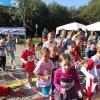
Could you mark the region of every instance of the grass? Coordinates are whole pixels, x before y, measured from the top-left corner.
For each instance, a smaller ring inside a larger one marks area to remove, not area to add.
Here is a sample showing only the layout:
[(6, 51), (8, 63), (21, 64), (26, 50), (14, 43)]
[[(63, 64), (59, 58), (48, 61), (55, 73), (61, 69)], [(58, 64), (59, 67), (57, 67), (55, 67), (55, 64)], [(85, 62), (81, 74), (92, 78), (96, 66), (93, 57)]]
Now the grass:
[(34, 43), (35, 44), (39, 43), (41, 40), (40, 38), (32, 38), (32, 40)]

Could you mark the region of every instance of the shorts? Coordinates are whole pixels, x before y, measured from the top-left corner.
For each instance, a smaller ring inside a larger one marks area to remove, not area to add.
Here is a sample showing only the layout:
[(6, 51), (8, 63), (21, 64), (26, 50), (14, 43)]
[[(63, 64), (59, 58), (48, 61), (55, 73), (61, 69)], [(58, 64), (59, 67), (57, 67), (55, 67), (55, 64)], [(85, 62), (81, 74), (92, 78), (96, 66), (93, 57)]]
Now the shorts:
[(9, 53), (8, 51), (8, 54), (10, 58), (10, 60), (14, 60), (15, 58), (15, 56), (14, 51), (10, 51)]
[(49, 86), (41, 87), (41, 90), (42, 94), (46, 96), (49, 95), (50, 88), (50, 84)]
[(29, 63), (23, 64), (23, 66), (26, 72), (30, 73), (34, 71), (35, 67), (34, 62), (27, 62)]

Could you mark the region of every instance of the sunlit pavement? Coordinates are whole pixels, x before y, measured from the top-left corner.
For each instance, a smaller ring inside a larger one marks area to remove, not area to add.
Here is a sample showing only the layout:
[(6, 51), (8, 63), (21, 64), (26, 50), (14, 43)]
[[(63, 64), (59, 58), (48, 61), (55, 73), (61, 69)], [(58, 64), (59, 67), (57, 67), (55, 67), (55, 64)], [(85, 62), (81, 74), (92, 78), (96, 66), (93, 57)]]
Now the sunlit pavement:
[[(20, 58), (22, 52), (25, 48), (25, 46), (23, 45), (17, 45), (16, 48), (17, 48), (15, 52), (16, 57), (14, 63), (15, 67), (16, 68), (12, 69), (10, 64), (9, 61), (9, 57), (7, 57), (6, 71), (5, 71), (2, 73), (0, 73), (0, 85), (10, 85), (10, 84), (18, 82), (20, 80), (26, 80), (26, 74), (23, 68), (22, 69), (22, 64)], [(6, 100), (50, 100), (47, 98), (42, 97), (39, 93), (34, 90), (36, 89), (33, 89), (34, 87), (36, 88), (36, 86), (33, 87), (32, 89), (30, 88), (25, 85), (22, 86), (18, 88), (16, 88), (24, 92), (24, 95), (20, 96), (21, 97), (16, 96), (12, 96), (14, 95), (6, 97)], [(79, 70), (82, 86), (83, 84), (83, 88), (85, 85), (85, 80), (83, 83), (84, 76)], [(37, 53), (37, 56), (40, 60), (40, 55), (41, 54)], [(2, 98), (0, 98), (0, 100), (2, 100)]]

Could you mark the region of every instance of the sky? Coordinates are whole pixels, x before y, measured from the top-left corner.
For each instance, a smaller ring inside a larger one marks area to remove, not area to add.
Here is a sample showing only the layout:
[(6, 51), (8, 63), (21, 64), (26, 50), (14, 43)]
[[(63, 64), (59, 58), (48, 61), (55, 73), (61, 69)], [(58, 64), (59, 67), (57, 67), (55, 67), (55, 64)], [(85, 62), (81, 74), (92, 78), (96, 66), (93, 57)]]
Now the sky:
[(87, 3), (91, 0), (41, 0), (44, 1), (47, 5), (53, 2), (54, 1), (60, 4), (61, 5), (69, 7), (73, 7), (77, 8), (83, 5), (89, 4)]

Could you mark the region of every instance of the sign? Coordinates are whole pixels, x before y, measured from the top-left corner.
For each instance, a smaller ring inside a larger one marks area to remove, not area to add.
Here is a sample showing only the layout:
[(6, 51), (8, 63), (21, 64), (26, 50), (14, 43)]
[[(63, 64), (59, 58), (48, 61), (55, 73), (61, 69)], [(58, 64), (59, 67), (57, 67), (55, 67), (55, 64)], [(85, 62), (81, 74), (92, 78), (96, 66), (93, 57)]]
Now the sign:
[(14, 7), (18, 8), (19, 6), (19, 0), (0, 0), (0, 5), (3, 6)]
[(7, 34), (20, 35), (25, 35), (25, 28), (23, 27), (0, 27), (0, 34)]

